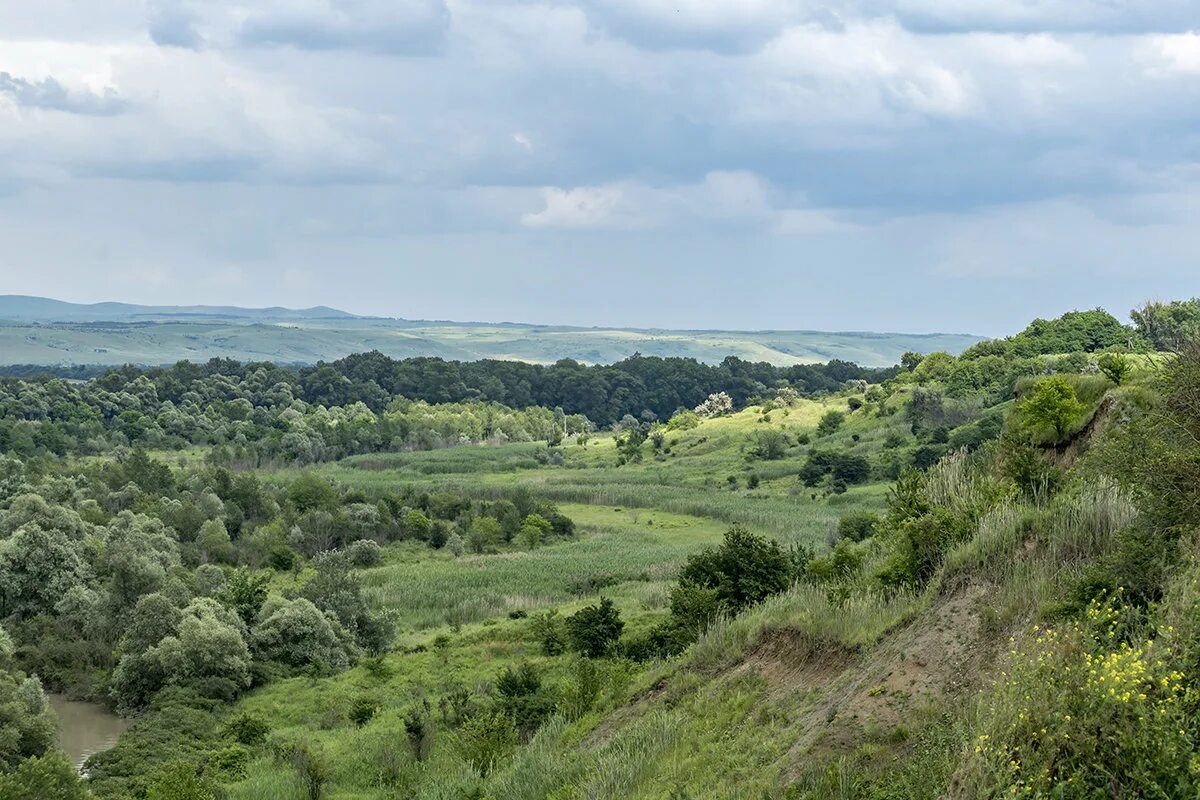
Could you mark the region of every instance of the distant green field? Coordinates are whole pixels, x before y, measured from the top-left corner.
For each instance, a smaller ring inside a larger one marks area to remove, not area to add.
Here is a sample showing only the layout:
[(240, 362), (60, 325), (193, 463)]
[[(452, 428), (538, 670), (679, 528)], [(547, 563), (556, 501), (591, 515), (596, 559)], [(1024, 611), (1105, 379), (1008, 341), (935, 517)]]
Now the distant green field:
[(310, 363), (373, 350), (395, 357), (435, 356), (454, 360), (504, 359), (546, 364), (568, 357), (584, 363), (612, 363), (633, 355), (690, 357), (713, 364), (729, 356), (781, 365), (847, 360), (866, 366), (891, 366), (904, 352), (961, 351), (980, 339), (975, 336), (951, 334), (924, 335), (862, 332), (649, 330), (471, 323), (428, 323), (352, 318), (326, 319), (165, 319), (106, 322), (48, 321), (0, 321), (0, 364), (83, 365), (125, 364), (160, 365), (182, 360), (205, 361), (213, 357), (285, 363)]

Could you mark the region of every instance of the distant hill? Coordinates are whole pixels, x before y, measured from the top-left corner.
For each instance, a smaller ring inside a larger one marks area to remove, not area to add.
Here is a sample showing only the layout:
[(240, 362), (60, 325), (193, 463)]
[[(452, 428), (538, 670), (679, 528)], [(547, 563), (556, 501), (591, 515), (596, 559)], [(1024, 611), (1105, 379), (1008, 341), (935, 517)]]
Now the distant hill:
[(149, 306), (112, 302), (89, 304), (77, 304), (48, 298), (18, 295), (0, 295), (0, 320), (44, 322), (130, 321), (181, 318), (260, 320), (309, 319), (354, 319), (355, 315), (332, 308), (321, 306), (305, 309), (291, 309), (276, 307), (256, 309), (227, 306)]
[(865, 366), (894, 365), (905, 351), (959, 353), (982, 338), (964, 334), (909, 334), (864, 332), (679, 330), (550, 326), (516, 323), (473, 323), (417, 321), (358, 316), (329, 307), (252, 309), (227, 306), (145, 306), (120, 303), (74, 304), (46, 298), (8, 295), (0, 297), (0, 364), (76, 365), (81, 364), (168, 364), (183, 359), (202, 361), (215, 357), (294, 363), (333, 360), (352, 353), (378, 350), (392, 357), (433, 356), (456, 360), (505, 359), (547, 364), (566, 357), (587, 363), (611, 363), (632, 355), (683, 356), (714, 364), (729, 356), (781, 365), (846, 360)]

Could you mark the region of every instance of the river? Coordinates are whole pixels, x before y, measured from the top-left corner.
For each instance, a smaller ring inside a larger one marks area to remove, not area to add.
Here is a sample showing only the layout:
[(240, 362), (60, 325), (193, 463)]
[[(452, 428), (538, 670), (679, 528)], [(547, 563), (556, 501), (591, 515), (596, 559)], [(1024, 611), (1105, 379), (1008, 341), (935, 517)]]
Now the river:
[(48, 700), (59, 718), (60, 728), (60, 744), (76, 768), (80, 769), (89, 755), (111, 748), (122, 733), (133, 721), (116, 716), (99, 704), (71, 700), (64, 695), (47, 693)]

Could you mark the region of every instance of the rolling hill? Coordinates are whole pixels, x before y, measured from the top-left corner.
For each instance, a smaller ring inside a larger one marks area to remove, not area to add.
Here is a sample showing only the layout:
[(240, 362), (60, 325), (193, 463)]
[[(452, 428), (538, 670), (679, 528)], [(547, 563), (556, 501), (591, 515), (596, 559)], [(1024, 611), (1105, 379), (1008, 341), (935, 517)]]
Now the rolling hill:
[(739, 331), (596, 328), (508, 323), (421, 321), (358, 316), (327, 307), (254, 309), (223, 306), (144, 306), (120, 303), (75, 304), (44, 298), (9, 295), (0, 297), (0, 364), (79, 365), (133, 364), (154, 365), (184, 360), (203, 361), (215, 357), (297, 364), (336, 359), (352, 353), (377, 350), (393, 357), (432, 356), (458, 360), (505, 359), (547, 364), (565, 357), (586, 363), (612, 363), (640, 351), (644, 355), (692, 357), (713, 364), (728, 356), (780, 365), (846, 360), (866, 366), (891, 366), (905, 352), (961, 351), (981, 338), (964, 334), (920, 334), (794, 330)]

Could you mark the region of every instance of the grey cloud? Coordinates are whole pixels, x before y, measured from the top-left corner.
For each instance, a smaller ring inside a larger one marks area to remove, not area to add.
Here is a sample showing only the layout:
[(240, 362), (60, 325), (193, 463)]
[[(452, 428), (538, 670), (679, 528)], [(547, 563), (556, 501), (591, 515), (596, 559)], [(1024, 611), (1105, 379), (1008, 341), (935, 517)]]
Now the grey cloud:
[(187, 5), (170, 0), (151, 0), (148, 10), (148, 31), (152, 41), (161, 46), (170, 46), (194, 49), (199, 48), (203, 43), (203, 39), (196, 27), (196, 14)]
[(40, 81), (33, 81), (0, 71), (0, 95), (6, 95), (19, 106), (85, 115), (107, 116), (121, 113), (129, 109), (129, 103), (120, 97), (115, 90), (109, 88), (99, 93), (84, 89), (69, 89), (52, 77), (47, 77)]
[(443, 0), (330, 0), (326, 8), (313, 12), (297, 12), (284, 8), (276, 11), (252, 13), (241, 26), (237, 40), (243, 44), (289, 45), (305, 50), (332, 50), (347, 49), (394, 55), (431, 55), (441, 51), (450, 24), (450, 14)]

